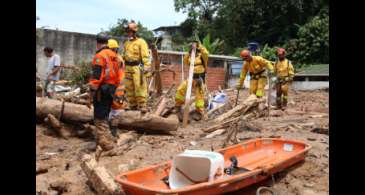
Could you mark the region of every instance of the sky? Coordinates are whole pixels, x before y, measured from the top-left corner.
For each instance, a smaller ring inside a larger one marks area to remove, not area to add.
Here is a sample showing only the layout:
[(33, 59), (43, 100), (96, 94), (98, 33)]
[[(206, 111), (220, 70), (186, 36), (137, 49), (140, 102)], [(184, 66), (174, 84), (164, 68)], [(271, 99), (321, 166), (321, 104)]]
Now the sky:
[(184, 21), (187, 17), (187, 14), (175, 12), (173, 0), (91, 0), (36, 0), (36, 14), (40, 19), (36, 22), (36, 26), (67, 31), (95, 34), (99, 33), (101, 29), (108, 30), (112, 25), (116, 24), (119, 18), (125, 18), (129, 20), (133, 19), (140, 22), (150, 30), (163, 26), (177, 25)]

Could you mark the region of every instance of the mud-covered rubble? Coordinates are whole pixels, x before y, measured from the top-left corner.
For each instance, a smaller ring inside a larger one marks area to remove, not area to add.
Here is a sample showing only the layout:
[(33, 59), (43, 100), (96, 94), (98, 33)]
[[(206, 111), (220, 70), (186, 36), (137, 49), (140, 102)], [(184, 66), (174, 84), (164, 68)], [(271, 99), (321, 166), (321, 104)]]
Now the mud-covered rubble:
[[(288, 109), (278, 116), (255, 118), (249, 121), (252, 125), (259, 127), (260, 131), (255, 131), (242, 127), (238, 131), (237, 138), (241, 141), (262, 137), (277, 137), (300, 140), (312, 145), (305, 161), (275, 175), (275, 181), (273, 187), (279, 194), (328, 194), (329, 189), (328, 181), (329, 141), (328, 91), (291, 91)], [(50, 128), (42, 124), (38, 124), (36, 129), (37, 141), (37, 164), (38, 170), (47, 169), (47, 171), (42, 170), (36, 177), (37, 184), (35, 189), (50, 194), (55, 193), (54, 183), (63, 182), (67, 184), (65, 190), (58, 190), (65, 194), (96, 194), (87, 184), (87, 178), (80, 167), (81, 158), (83, 154), (93, 154), (96, 146), (92, 135), (84, 138), (76, 137), (71, 137), (67, 140), (61, 139), (55, 135), (46, 135)], [(156, 135), (139, 133), (135, 140), (129, 141), (130, 146), (121, 156), (102, 157), (99, 162), (100, 166), (104, 166), (113, 177), (122, 171), (132, 170), (171, 159), (177, 154), (187, 149), (214, 150), (221, 148), (227, 134), (226, 132), (207, 138), (210, 133), (205, 133), (201, 129), (213, 124), (210, 124), (193, 121), (185, 128), (180, 127), (170, 135)], [(269, 180), (264, 182), (236, 192), (231, 194), (255, 194), (255, 190), (262, 185), (271, 186), (273, 182)], [(231, 101), (235, 100), (235, 91), (227, 92), (228, 96)], [(240, 95), (240, 100), (248, 97), (247, 91), (243, 91)], [(66, 125), (65, 128), (73, 128), (73, 132), (82, 127), (78, 126), (72, 126)], [(120, 133), (126, 132), (120, 129)]]

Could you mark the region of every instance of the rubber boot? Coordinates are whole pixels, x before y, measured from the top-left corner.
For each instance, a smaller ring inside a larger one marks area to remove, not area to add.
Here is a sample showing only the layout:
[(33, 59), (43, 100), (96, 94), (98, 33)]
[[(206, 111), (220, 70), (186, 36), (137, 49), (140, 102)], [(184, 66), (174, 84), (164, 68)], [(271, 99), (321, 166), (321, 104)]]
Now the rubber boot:
[(114, 140), (109, 128), (108, 122), (105, 120), (100, 120), (96, 119), (94, 123), (95, 123), (96, 129), (96, 139), (97, 145), (98, 145), (104, 150), (102, 151), (107, 151), (113, 149), (115, 146)]
[(117, 126), (113, 124), (112, 118), (111, 120), (109, 120), (110, 131), (113, 137), (116, 138), (117, 136)]
[(284, 111), (287, 107), (287, 96), (284, 96), (283, 99), (283, 104), (281, 109)]
[(282, 98), (278, 97), (276, 99), (276, 109), (281, 109), (282, 105), (281, 99)]
[(145, 106), (140, 106), (139, 105), (138, 110), (140, 110), (142, 114), (146, 114), (148, 111), (147, 107)]
[(192, 116), (192, 118), (196, 121), (198, 121), (202, 120), (203, 114), (198, 111), (195, 111)]

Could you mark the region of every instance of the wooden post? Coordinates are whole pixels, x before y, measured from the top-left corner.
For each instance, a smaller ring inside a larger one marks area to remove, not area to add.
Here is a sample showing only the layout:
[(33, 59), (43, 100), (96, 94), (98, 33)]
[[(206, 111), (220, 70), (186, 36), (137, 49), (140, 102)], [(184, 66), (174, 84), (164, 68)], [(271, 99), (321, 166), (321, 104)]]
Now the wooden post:
[(188, 83), (187, 88), (185, 100), (184, 110), (183, 121), (183, 127), (186, 127), (188, 123), (189, 112), (190, 104), (189, 104), (190, 102), (192, 86), (193, 74), (194, 69), (195, 57), (196, 48), (193, 48), (192, 53), (191, 51), (190, 63), (188, 79)]
[(154, 78), (151, 82), (153, 81), (154, 83), (157, 94), (159, 97), (162, 93), (162, 84), (160, 72), (160, 61), (158, 55), (157, 47), (156, 45), (152, 45), (151, 49), (155, 68), (155, 73)]
[(182, 54), (181, 57), (181, 70), (182, 68), (181, 77), (181, 82), (183, 82), (185, 78), (184, 77), (184, 61), (183, 63), (184, 54)]
[(224, 88), (228, 88), (229, 76), (228, 77), (229, 73), (229, 72), (227, 60), (224, 60), (224, 75), (225, 73), (224, 80)]

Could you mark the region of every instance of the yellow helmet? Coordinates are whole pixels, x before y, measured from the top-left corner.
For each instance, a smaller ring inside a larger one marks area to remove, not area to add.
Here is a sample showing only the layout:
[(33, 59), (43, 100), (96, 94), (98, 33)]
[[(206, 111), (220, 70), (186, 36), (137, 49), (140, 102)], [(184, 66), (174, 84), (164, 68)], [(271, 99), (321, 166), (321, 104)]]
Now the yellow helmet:
[(119, 46), (118, 42), (114, 39), (109, 39), (108, 42), (108, 44), (107, 44), (110, 49), (119, 48)]

